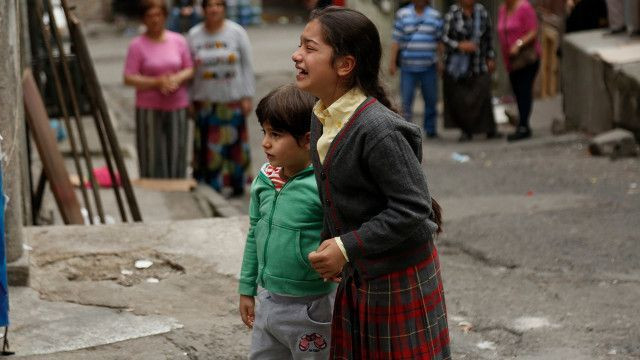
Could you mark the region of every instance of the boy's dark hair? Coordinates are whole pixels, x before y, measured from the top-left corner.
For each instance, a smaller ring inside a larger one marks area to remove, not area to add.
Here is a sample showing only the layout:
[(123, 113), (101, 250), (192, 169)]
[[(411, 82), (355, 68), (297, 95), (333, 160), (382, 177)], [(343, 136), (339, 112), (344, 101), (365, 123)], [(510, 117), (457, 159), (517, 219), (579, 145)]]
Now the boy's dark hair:
[(380, 83), (379, 77), (382, 51), (379, 34), (375, 25), (364, 15), (358, 11), (337, 6), (330, 6), (325, 8), (312, 11), (309, 21), (316, 20), (320, 22), (325, 42), (333, 48), (333, 61), (338, 57), (350, 55), (354, 57), (356, 64), (346, 88), (348, 89), (356, 86), (360, 87), (367, 96), (373, 96), (381, 103), (392, 110), (397, 112), (390, 102), (384, 89)]
[(166, 2), (163, 0), (142, 0), (139, 4), (139, 15), (141, 19), (145, 17), (145, 16), (149, 10), (155, 7), (157, 7), (161, 9), (165, 17), (169, 14), (168, 8)]
[(260, 100), (255, 111), (260, 125), (267, 123), (275, 130), (291, 134), (298, 142), (304, 135), (310, 131), (310, 125), (313, 107), (315, 103), (316, 99), (308, 93), (301, 90), (293, 84), (287, 84), (274, 89), (270, 93)]

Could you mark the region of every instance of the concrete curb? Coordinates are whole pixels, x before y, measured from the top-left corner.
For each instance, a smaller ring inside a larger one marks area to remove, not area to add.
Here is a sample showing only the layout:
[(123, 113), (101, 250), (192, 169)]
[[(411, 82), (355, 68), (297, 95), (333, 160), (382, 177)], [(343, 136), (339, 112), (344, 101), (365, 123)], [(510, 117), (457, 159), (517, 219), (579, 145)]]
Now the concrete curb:
[(193, 193), (205, 214), (215, 217), (226, 217), (243, 216), (243, 214), (236, 208), (231, 205), (224, 197), (207, 185), (202, 184), (198, 184)]

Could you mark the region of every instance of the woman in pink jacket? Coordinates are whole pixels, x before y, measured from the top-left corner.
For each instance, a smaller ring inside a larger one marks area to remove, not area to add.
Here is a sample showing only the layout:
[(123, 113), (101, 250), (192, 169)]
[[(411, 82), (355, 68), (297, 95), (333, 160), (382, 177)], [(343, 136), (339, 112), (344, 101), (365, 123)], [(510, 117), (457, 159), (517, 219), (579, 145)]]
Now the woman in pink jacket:
[(537, 40), (538, 22), (535, 10), (527, 0), (505, 0), (499, 9), (498, 20), (498, 37), (505, 65), (509, 74), (510, 83), (517, 102), (519, 114), (519, 121), (516, 131), (508, 136), (508, 141), (516, 141), (531, 137), (531, 132), (529, 121), (533, 100), (533, 83), (539, 68), (540, 45)]

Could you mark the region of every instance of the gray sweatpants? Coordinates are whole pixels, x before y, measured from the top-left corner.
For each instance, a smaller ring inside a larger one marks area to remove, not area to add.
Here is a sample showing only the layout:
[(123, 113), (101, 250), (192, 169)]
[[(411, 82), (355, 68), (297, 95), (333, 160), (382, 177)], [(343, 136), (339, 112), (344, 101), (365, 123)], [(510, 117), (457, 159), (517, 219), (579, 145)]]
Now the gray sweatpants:
[(291, 297), (274, 294), (262, 288), (258, 293), (258, 303), (256, 309), (249, 360), (257, 360), (314, 359), (312, 360), (328, 359), (331, 335), (331, 323), (335, 291), (327, 295), (303, 297)]

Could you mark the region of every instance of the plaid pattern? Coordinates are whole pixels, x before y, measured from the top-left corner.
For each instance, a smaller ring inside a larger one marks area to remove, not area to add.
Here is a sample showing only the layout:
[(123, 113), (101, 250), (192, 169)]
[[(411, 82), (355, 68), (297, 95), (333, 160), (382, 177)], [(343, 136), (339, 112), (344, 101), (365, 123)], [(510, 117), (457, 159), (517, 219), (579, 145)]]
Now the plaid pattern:
[[(495, 52), (493, 48), (492, 35), (492, 26), (490, 17), (487, 11), (481, 3), (474, 4), (474, 11), (472, 17), (466, 17), (461, 7), (456, 4), (452, 5), (449, 11), (445, 16), (442, 41), (445, 45), (446, 52), (445, 63), (445, 69), (449, 70), (452, 65), (453, 54), (462, 54), (457, 48), (460, 41), (474, 41), (478, 46), (479, 51), (475, 52), (471, 55), (471, 59), (470, 74), (464, 75), (473, 75), (483, 74), (488, 72), (487, 59), (495, 59)], [(479, 22), (477, 30), (475, 28), (476, 17)]]
[(410, 360), (425, 359), (450, 359), (449, 339), (446, 310), (437, 251), (433, 243), (429, 242), (430, 257), (416, 265), (370, 280), (363, 280), (351, 266), (346, 267), (343, 280), (337, 290), (332, 327), (332, 339), (330, 359), (405, 359)]

